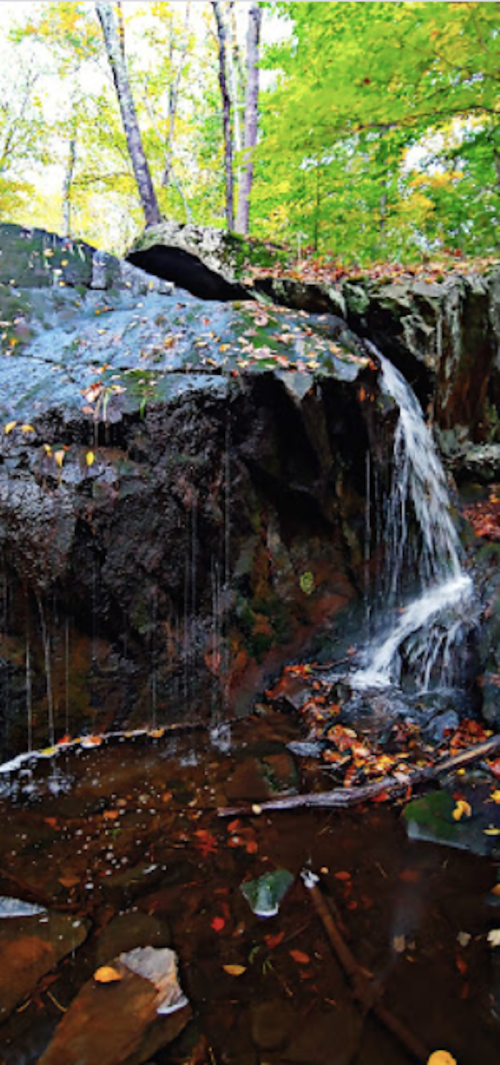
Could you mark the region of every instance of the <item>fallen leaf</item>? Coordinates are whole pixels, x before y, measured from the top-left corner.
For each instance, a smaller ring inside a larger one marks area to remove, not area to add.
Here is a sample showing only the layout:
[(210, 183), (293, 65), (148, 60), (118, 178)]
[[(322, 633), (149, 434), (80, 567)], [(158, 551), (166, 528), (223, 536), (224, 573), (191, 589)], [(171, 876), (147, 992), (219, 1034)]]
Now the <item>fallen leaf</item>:
[(335, 873), (334, 874), (335, 878), (341, 881), (347, 881), (351, 880), (351, 875), (349, 872), (345, 871), (340, 871)]
[(471, 934), (462, 931), (457, 934), (457, 940), (461, 947), (466, 947), (472, 939)]
[(500, 896), (500, 883), (497, 883), (492, 889), (491, 893), (495, 895), (496, 896)]
[(122, 974), (112, 966), (105, 965), (99, 968), (94, 972), (93, 977), (96, 982), (105, 984), (122, 980)]
[(290, 955), (297, 963), (302, 964), (310, 964), (310, 957), (306, 954), (299, 950), (293, 949), (289, 951)]
[(497, 804), (499, 804), (500, 802), (500, 790), (496, 790), (491, 793), (490, 798), (491, 800)]
[(488, 828), (483, 830), (483, 833), (487, 835), (492, 836), (500, 835), (500, 829), (493, 826), (489, 826)]
[(93, 464), (95, 460), (95, 456), (94, 452), (90, 451), (89, 450), (86, 454), (86, 463), (89, 468), (92, 464)]
[(272, 950), (278, 946), (282, 941), (284, 937), (284, 931), (271, 935), (271, 934), (264, 936), (265, 941), (268, 948)]
[(432, 1053), (428, 1060), (427, 1065), (457, 1065), (456, 1059), (447, 1051), (443, 1050), (439, 1050)]
[(472, 815), (472, 809), (469, 803), (465, 800), (459, 799), (456, 804), (455, 808), (452, 812), (452, 815), (455, 821), (459, 821), (462, 817), (462, 816), (469, 817)]
[(488, 933), (487, 940), (491, 947), (496, 947), (500, 946), (500, 929), (493, 929)]
[(396, 953), (401, 954), (405, 952), (406, 946), (406, 940), (404, 935), (395, 935), (392, 940), (392, 944), (393, 948)]
[(218, 916), (214, 917), (211, 923), (211, 928), (217, 932), (221, 931), (224, 927), (226, 922), (224, 918)]
[(4, 428), (4, 432), (6, 435), (10, 433), (15, 427), (17, 425), (17, 421), (14, 420), (7, 423)]
[(22, 424), (20, 428), (23, 433), (25, 434), (30, 433), (35, 431), (34, 427), (28, 424)]
[(54, 452), (54, 458), (58, 466), (61, 468), (63, 464), (65, 456), (65, 452), (62, 448)]
[(239, 976), (243, 974), (246, 970), (246, 966), (241, 965), (237, 964), (228, 964), (222, 966), (225, 972), (233, 976)]

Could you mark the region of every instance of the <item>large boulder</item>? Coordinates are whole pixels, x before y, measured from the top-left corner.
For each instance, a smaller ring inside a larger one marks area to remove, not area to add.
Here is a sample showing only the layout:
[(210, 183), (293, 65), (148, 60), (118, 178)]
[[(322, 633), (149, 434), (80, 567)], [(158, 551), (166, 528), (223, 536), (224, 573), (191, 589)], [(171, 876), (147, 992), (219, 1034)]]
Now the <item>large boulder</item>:
[[(0, 603), (4, 620), (0, 660), (3, 754), (79, 732), (149, 724), (174, 717), (209, 717), (221, 711), (244, 712), (272, 673), (314, 634), (329, 625), (358, 594), (363, 578), (364, 506), (366, 452), (371, 446), (382, 465), (390, 434), (392, 403), (378, 392), (378, 368), (341, 321), (254, 303), (208, 303), (180, 289), (162, 288), (129, 265), (39, 232), (19, 231), (17, 245), (10, 226), (6, 248), (16, 247), (18, 283), (0, 282), (0, 299), (18, 300), (23, 312), (11, 313), (0, 364)], [(47, 271), (40, 260), (60, 263), (50, 285), (39, 286)], [(87, 273), (70, 275), (71, 256)]]

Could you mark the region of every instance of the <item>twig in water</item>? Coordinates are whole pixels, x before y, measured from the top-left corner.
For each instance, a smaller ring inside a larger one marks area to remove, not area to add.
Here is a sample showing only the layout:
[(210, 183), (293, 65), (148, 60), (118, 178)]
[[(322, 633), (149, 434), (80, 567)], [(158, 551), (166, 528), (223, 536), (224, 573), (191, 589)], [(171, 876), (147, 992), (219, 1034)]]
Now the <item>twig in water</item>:
[(417, 1061), (424, 1063), (428, 1062), (429, 1054), (425, 1046), (379, 999), (380, 991), (372, 975), (367, 973), (358, 963), (340, 932), (319, 886), (319, 878), (308, 870), (303, 870), (301, 875), (306, 888), (324, 927), (331, 945), (352, 986), (355, 997), (367, 1012), (373, 1011), (379, 1019), (399, 1040)]

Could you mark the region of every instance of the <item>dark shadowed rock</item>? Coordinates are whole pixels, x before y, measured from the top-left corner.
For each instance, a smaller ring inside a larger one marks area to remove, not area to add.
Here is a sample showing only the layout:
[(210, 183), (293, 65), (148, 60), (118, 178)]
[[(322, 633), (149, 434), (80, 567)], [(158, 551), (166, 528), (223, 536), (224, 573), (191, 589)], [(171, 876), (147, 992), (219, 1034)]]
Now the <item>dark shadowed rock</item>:
[(191, 1018), (191, 1010), (177, 982), (176, 957), (172, 950), (148, 948), (142, 951), (132, 951), (113, 960), (106, 971), (98, 970), (93, 978), (85, 984), (61, 1021), (51, 1042), (39, 1061), (41, 1065), (97, 1065), (140, 1065), (178, 1036)]

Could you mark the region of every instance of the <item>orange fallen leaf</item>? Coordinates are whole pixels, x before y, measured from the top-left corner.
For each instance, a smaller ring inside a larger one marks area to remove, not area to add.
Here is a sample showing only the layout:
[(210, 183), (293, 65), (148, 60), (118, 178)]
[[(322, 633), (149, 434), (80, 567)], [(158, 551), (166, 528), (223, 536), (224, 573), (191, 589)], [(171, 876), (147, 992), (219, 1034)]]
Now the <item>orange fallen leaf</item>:
[(93, 977), (96, 982), (105, 984), (122, 980), (123, 978), (122, 974), (112, 966), (105, 965), (99, 968), (94, 972)]
[(427, 1065), (457, 1065), (456, 1060), (448, 1051), (443, 1050), (439, 1050), (432, 1053), (428, 1060)]
[(105, 810), (103, 813), (103, 819), (110, 820), (114, 820), (118, 818), (119, 816), (119, 811), (115, 810)]
[(297, 963), (302, 964), (310, 964), (310, 957), (306, 954), (299, 950), (293, 949), (289, 951), (290, 955)]
[(239, 976), (243, 974), (246, 970), (246, 966), (241, 965), (237, 964), (228, 964), (222, 966), (225, 972), (233, 976)]
[(334, 877), (339, 880), (342, 881), (347, 881), (351, 880), (351, 874), (347, 871), (340, 871), (335, 873), (334, 872)]

